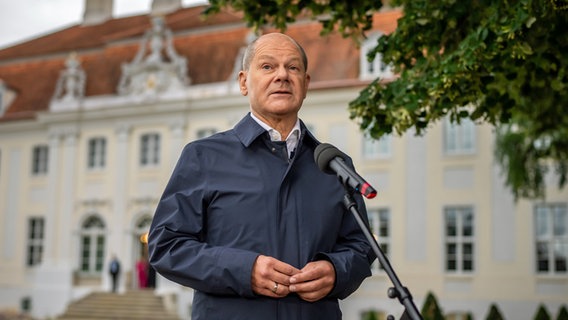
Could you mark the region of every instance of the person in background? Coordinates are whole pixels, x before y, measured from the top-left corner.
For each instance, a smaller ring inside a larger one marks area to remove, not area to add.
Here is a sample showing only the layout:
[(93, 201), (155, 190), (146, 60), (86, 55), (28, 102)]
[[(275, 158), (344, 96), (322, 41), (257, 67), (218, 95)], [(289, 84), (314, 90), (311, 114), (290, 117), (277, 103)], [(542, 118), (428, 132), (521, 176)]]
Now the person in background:
[[(158, 204), (149, 233), (150, 263), (158, 273), (175, 282), (195, 289), (192, 311), (192, 320), (241, 319), (319, 319), (334, 320), (343, 317), (337, 299), (344, 299), (356, 290), (365, 278), (371, 275), (370, 266), (375, 257), (356, 221), (343, 204), (344, 188), (336, 177), (320, 171), (314, 160), (314, 149), (319, 143), (297, 116), (306, 96), (310, 79), (306, 54), (301, 46), (292, 38), (282, 33), (270, 33), (260, 37), (249, 45), (243, 57), (243, 66), (238, 79), (241, 93), (249, 98), (251, 111), (232, 129), (188, 144), (184, 149)], [(361, 215), (366, 217), (365, 207), (360, 195), (355, 195)]]
[(148, 274), (148, 261), (143, 256), (137, 261), (136, 266), (136, 267), (138, 282), (138, 287), (141, 288), (146, 288), (147, 286)]
[(109, 266), (109, 272), (111, 277), (112, 287), (112, 293), (116, 293), (118, 288), (118, 284), (120, 272), (120, 263), (117, 257), (113, 253)]

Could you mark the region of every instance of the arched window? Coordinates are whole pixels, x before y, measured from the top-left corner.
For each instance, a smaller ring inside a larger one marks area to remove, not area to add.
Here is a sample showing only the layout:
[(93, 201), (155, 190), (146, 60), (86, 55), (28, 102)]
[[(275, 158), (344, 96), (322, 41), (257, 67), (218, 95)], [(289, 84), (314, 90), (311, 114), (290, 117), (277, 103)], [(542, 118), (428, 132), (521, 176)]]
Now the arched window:
[(83, 274), (90, 274), (97, 275), (102, 272), (104, 265), (105, 233), (105, 226), (103, 221), (97, 215), (90, 215), (84, 222), (81, 228), (80, 243), (80, 272)]

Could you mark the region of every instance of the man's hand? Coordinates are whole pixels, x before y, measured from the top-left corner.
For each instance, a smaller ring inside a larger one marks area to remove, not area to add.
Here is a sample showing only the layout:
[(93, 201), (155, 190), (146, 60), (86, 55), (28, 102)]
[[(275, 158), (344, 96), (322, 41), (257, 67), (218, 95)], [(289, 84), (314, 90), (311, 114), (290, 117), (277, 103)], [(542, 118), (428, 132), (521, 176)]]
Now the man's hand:
[(323, 260), (308, 263), (301, 271), (300, 273), (293, 275), (290, 279), (289, 292), (295, 292), (304, 300), (311, 302), (317, 301), (323, 298), (329, 294), (333, 288), (335, 283), (335, 270), (331, 262)]
[(290, 265), (272, 257), (260, 255), (256, 260), (253, 266), (251, 280), (252, 289), (256, 294), (261, 295), (278, 298), (287, 296), (289, 293), (290, 277), (301, 272), (298, 269)]

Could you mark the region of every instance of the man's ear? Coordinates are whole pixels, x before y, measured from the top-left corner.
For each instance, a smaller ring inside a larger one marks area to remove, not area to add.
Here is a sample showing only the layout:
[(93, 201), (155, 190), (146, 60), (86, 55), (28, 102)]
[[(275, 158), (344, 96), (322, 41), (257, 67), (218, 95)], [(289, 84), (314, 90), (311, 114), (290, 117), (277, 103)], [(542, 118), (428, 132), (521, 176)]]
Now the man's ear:
[(240, 71), (238, 75), (238, 79), (240, 91), (243, 96), (247, 96), (248, 94), (248, 90), (246, 80), (247, 82), (247, 73), (244, 71)]
[(304, 93), (304, 99), (306, 98), (310, 82), (311, 78), (312, 77), (308, 74), (306, 74)]

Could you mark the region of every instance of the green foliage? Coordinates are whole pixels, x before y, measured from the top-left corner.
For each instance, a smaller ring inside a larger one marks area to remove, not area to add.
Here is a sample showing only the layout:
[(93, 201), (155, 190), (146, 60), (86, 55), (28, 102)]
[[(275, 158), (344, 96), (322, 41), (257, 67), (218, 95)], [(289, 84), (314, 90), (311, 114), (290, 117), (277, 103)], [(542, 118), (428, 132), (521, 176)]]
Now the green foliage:
[(543, 304), (541, 304), (538, 309), (536, 315), (535, 314), (534, 320), (550, 320), (551, 318), (546, 308)]
[(288, 24), (295, 22), (299, 15), (319, 20), (323, 27), (322, 34), (327, 34), (335, 30), (339, 31), (344, 37), (351, 37), (356, 40), (361, 39), (365, 32), (372, 27), (372, 12), (379, 10), (382, 6), (381, 1), (373, 0), (347, 0), (343, 1), (325, 0), (314, 1), (298, 0), (287, 1), (283, 0), (262, 0), (258, 1), (244, 0), (209, 0), (210, 6), (205, 10), (206, 17), (219, 12), (221, 9), (230, 7), (234, 10), (244, 12), (244, 19), (250, 27), (257, 31), (267, 25), (271, 25), (282, 31), (286, 30)]
[(395, 32), (380, 38), (376, 50), (370, 54), (382, 53), (385, 62), (390, 63), (401, 78), (386, 83), (378, 79), (363, 91), (357, 99), (350, 104), (351, 117), (358, 120), (361, 128), (376, 138), (392, 133), (401, 134), (412, 128), (419, 134), (423, 134), (430, 125), (446, 116), (458, 124), (462, 118), (469, 118), (477, 122), (487, 122), (498, 128), (499, 136), (495, 151), (507, 177), (506, 182), (512, 189), (516, 197), (543, 197), (545, 166), (549, 165), (555, 168), (559, 176), (558, 186), (563, 187), (566, 183), (568, 164), (568, 113), (563, 111), (568, 105), (568, 42), (565, 32), (568, 28), (568, 15), (563, 11), (555, 10), (550, 3), (536, 0), (501, 1), (413, 0), (397, 0), (395, 4), (404, 6), (404, 13)]
[(363, 319), (361, 320), (378, 320), (377, 312), (372, 310), (364, 312), (361, 318)]
[[(424, 134), (429, 127), (444, 117), (458, 123), (465, 118), (493, 125), (497, 129), (496, 155), (515, 197), (537, 198), (545, 196), (544, 174), (552, 168), (558, 175), (558, 188), (564, 188), (568, 178), (568, 100), (568, 17), (566, 0), (514, 0), (504, 1), (482, 0), (391, 0), (391, 6), (403, 8), (403, 14), (394, 33), (379, 38), (376, 48), (369, 53), (368, 59), (372, 60), (379, 52), (399, 76), (391, 81), (376, 79), (349, 105), (350, 117), (358, 123), (362, 131), (377, 139), (386, 134), (402, 134), (410, 130), (419, 135)], [(300, 16), (319, 20), (323, 27), (322, 35), (336, 30), (344, 36), (360, 41), (372, 24), (372, 14), (382, 8), (381, 0), (261, 0), (211, 0), (205, 15), (211, 15), (227, 7), (243, 12), (245, 21), (256, 30), (270, 24), (283, 31)]]
[(486, 320), (504, 320), (504, 319), (496, 304), (492, 304), (490, 307), (490, 309), (488, 314), (486, 318)]
[(432, 292), (428, 292), (423, 306), (421, 311), (421, 315), (422, 315), (424, 320), (444, 320), (444, 317), (441, 310), (438, 305), (437, 300)]
[(556, 320), (568, 320), (568, 310), (566, 306), (564, 304), (560, 309), (557, 317)]

